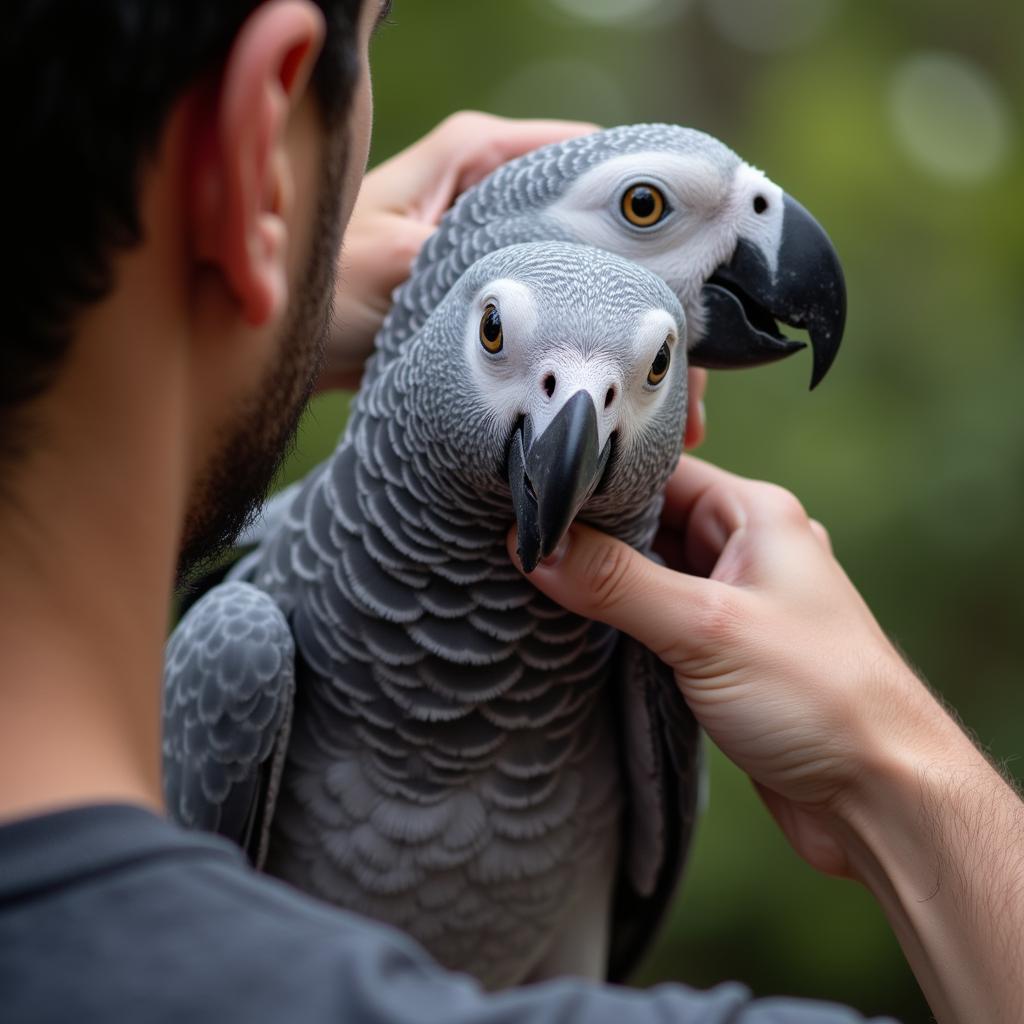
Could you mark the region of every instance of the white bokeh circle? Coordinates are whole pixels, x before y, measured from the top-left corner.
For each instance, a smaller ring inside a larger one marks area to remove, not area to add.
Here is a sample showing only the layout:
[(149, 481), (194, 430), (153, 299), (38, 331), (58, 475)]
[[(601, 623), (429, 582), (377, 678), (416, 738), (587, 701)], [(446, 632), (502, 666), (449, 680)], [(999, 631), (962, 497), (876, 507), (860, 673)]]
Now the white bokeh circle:
[(840, 8), (841, 0), (705, 0), (705, 11), (711, 23), (723, 38), (737, 47), (750, 51), (771, 53), (794, 49), (810, 42), (825, 30)]
[(1008, 104), (998, 86), (982, 67), (960, 54), (936, 51), (917, 54), (904, 60), (892, 77), (889, 95), (889, 113), (893, 129), (900, 144), (915, 163), (932, 175), (951, 182), (976, 183), (995, 175), (1006, 162), (1012, 141), (1013, 123)]

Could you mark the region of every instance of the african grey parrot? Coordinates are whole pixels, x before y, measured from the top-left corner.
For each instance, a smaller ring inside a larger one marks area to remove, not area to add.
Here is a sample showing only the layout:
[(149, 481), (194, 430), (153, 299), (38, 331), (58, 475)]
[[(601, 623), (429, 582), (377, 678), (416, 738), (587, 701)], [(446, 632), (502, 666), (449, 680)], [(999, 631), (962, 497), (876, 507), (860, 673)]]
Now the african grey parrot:
[(845, 292), (840, 264), (826, 233), (800, 204), (716, 138), (693, 129), (665, 124), (622, 126), (544, 147), (506, 164), (460, 197), (415, 261), (409, 283), (398, 289), (374, 358), (378, 370), (398, 354), (405, 339), (418, 328), (464, 270), (484, 253), (513, 243), (557, 239), (600, 247), (642, 264), (663, 278), (678, 296), (688, 321), (690, 363), (714, 368), (755, 365), (783, 358), (804, 345), (781, 338), (774, 321), (808, 329), (815, 350), (811, 387), (820, 382), (836, 357), (845, 318)]
[[(469, 504), (448, 523), (438, 517), (435, 491), (410, 476), (427, 456), (407, 443), (408, 414), (388, 418), (379, 380), (403, 381), (408, 345), (460, 273), (480, 254), (525, 238), (577, 238), (622, 251), (665, 276), (696, 323), (691, 355), (703, 365), (750, 365), (785, 355), (801, 346), (779, 340), (771, 316), (808, 326), (816, 346), (815, 383), (830, 365), (841, 334), (844, 300), (839, 265), (821, 229), (775, 186), (707, 135), (665, 126), (618, 129), (547, 149), (509, 165), (462, 198), (425, 249), (385, 325), (345, 447), (278, 503), (258, 534), (265, 541), (234, 575), (242, 580), (213, 591), (183, 622), (168, 651), (165, 758), (169, 807), (186, 823), (216, 829), (244, 842), (259, 862), (272, 835), (268, 867), (310, 890), (412, 930), (442, 960), (497, 986), (561, 972), (602, 973), (622, 978), (646, 943), (677, 878), (692, 820), (698, 746), (693, 722), (652, 658), (632, 644), (560, 612), (522, 583), (496, 544), (512, 514), (507, 487), (496, 506), (456, 480), (453, 491)], [(509, 437), (507, 462), (526, 566), (550, 550), (576, 509), (570, 499), (546, 505), (536, 486), (568, 437), (585, 435), (582, 398), (539, 436), (531, 416)], [(626, 781), (624, 851), (615, 858), (621, 799), (594, 796), (602, 777), (568, 754), (607, 712), (608, 673), (616, 687)], [(663, 473), (656, 471), (633, 519), (602, 520), (599, 497), (583, 513), (642, 547), (650, 538)], [(496, 663), (462, 665), (453, 657), (468, 632), (490, 644)], [(575, 467), (562, 465), (554, 477), (584, 488), (594, 471), (592, 443)], [(504, 782), (485, 785), (488, 813), (464, 798), (464, 786), (487, 768)], [(548, 686), (537, 650), (550, 644), (566, 655)], [(604, 872), (583, 869), (587, 834), (604, 856)], [(609, 857), (619, 864), (613, 923), (608, 936)], [(374, 781), (376, 800), (351, 781), (354, 750), (362, 750), (357, 773)], [(358, 638), (325, 595), (325, 586), (355, 616)], [(565, 676), (591, 681), (600, 711), (585, 700), (592, 688), (565, 684)], [(615, 467), (622, 452), (606, 443), (597, 454)], [(431, 451), (450, 472), (463, 455)], [(396, 612), (380, 604), (398, 593), (409, 603)], [(360, 543), (330, 548), (354, 526)], [(295, 741), (288, 743), (295, 664)], [(556, 394), (558, 375), (551, 373), (540, 384)], [(588, 781), (575, 795), (565, 778)], [(430, 543), (450, 548), (439, 563)], [(510, 877), (491, 876), (501, 862)]]
[(570, 615), (544, 597), (509, 563), (504, 538), (515, 515), (525, 567), (551, 550), (577, 513), (644, 550), (654, 537), (665, 480), (678, 459), (686, 408), (685, 319), (677, 299), (659, 278), (634, 264), (588, 247), (545, 243), (505, 248), (474, 263), (393, 361), (360, 392), (343, 440), (324, 472), (308, 479), (283, 524), (266, 539), (242, 580), (217, 586), (191, 609), (170, 641), (166, 663), (164, 764), (169, 808), (185, 823), (220, 830), (245, 843), (265, 869), (326, 900), (403, 927), (450, 967), (470, 971), (492, 988), (561, 973), (622, 976), (650, 934), (678, 876), (694, 817), (699, 749), (695, 723), (658, 659), (608, 627)]
[[(549, 239), (576, 242), (615, 252), (653, 270), (675, 290), (687, 316), (690, 365), (714, 368), (753, 366), (784, 358), (805, 346), (780, 334), (776, 321), (808, 330), (814, 349), (812, 388), (824, 378), (838, 351), (845, 320), (846, 294), (840, 262), (825, 232), (799, 203), (716, 138), (691, 128), (665, 124), (622, 126), (544, 147), (506, 164), (459, 198), (416, 259), (409, 280), (397, 289), (364, 379), (369, 380), (393, 359), (457, 279), (479, 257), (502, 246)], [(299, 487), (293, 486), (268, 501), (262, 516), (239, 542), (253, 544), (285, 513)]]

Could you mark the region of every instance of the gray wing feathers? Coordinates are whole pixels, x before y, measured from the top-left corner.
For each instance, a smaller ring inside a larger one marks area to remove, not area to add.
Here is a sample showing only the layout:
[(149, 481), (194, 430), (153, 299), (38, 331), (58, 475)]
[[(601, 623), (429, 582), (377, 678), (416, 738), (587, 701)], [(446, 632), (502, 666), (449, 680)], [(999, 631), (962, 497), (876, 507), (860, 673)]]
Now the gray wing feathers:
[(173, 634), (166, 651), (163, 702), (163, 763), (165, 796), (170, 814), (184, 826), (220, 833), (246, 847), (257, 863), (262, 859), (286, 747), (294, 695), (294, 643), (288, 623), (272, 598), (246, 583), (232, 582), (215, 587), (188, 612)]
[(702, 747), (700, 729), (677, 688), (672, 671), (657, 657), (634, 640), (623, 635), (619, 652), (623, 760), (628, 791), (622, 866), (616, 894), (608, 977), (615, 982), (626, 978), (652, 940), (681, 875), (691, 843), (702, 789)]

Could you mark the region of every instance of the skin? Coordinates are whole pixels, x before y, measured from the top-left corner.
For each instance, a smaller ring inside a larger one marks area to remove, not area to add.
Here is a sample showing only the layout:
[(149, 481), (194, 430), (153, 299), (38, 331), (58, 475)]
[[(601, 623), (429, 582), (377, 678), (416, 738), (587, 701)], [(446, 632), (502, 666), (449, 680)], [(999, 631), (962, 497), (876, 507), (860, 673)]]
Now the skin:
[[(198, 83), (174, 108), (139, 188), (144, 244), (117, 255), (114, 291), (79, 316), (71, 353), (53, 388), (28, 410), (36, 447), (10, 471), (0, 512), (0, 649), (0, 821), (106, 800), (160, 808), (159, 705), (163, 647), (180, 550), (215, 499), (203, 486), (239, 434), (258, 429), (254, 408), (288, 420), (299, 408), (318, 352), (299, 346), (288, 309), (307, 298), (306, 275), (318, 225), (316, 198), (327, 140), (307, 81), (324, 31), (318, 10), (305, 0), (272, 0), (256, 10), (236, 39), (216, 84)], [(601, 534), (575, 526), (555, 556), (532, 575), (533, 582), (567, 607), (623, 628), (660, 653), (713, 740), (751, 776), (795, 850), (821, 871), (862, 880), (882, 903), (941, 1023), (1021, 1020), (1024, 849), (1022, 804), (899, 657), (831, 554), (826, 534), (788, 493), (685, 458), (669, 486), (662, 547), (671, 568), (660, 568)], [(369, 176), (356, 203), (373, 120), (366, 48), (380, 8), (368, 1), (360, 27), (361, 79), (347, 127), (349, 160), (335, 215), (350, 228), (335, 295), (337, 319), (326, 339), (325, 385), (355, 378), (388, 302), (419, 246), (455, 195), (503, 160), (547, 142), (590, 130), (588, 125), (459, 115)], [(687, 444), (702, 437), (704, 374), (694, 373)], [(294, 374), (284, 396), (265, 404), (282, 367)], [(263, 447), (281, 443), (269, 429)]]
[(746, 480), (685, 455), (669, 485), (659, 548), (669, 567), (658, 566), (616, 540), (576, 524), (560, 548), (529, 577), (536, 586), (573, 611), (615, 625), (642, 641), (674, 669), (676, 682), (711, 739), (749, 775), (767, 807), (798, 854), (819, 871), (863, 882), (882, 905), (939, 1023), (987, 1021), (1007, 1024), (1024, 1019), (1024, 952), (1024, 804), (896, 651), (833, 556), (827, 533), (790, 493), (770, 484)]

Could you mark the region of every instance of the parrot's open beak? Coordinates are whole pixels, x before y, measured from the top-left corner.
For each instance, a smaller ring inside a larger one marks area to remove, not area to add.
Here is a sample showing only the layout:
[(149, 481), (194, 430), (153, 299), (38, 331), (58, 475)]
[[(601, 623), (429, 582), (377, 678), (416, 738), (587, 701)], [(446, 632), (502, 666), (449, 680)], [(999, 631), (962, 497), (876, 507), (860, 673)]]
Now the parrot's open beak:
[(530, 417), (524, 417), (513, 432), (507, 457), (507, 468), (518, 532), (518, 553), (522, 567), (528, 573), (553, 552), (583, 505), (595, 490), (606, 468), (611, 447), (610, 439), (600, 451), (597, 416), (592, 397), (585, 391), (579, 391), (570, 398), (540, 435), (534, 437)]
[(802, 205), (785, 195), (781, 240), (774, 273), (762, 249), (741, 237), (731, 259), (717, 269), (703, 289), (702, 296), (708, 316), (705, 336), (689, 353), (692, 365), (719, 368), (759, 365), (780, 359), (806, 346), (802, 343), (783, 337), (775, 321), (808, 331), (814, 351), (811, 389), (821, 381), (833, 363), (842, 338), (846, 312), (846, 294), (842, 269), (837, 254), (825, 231)]

